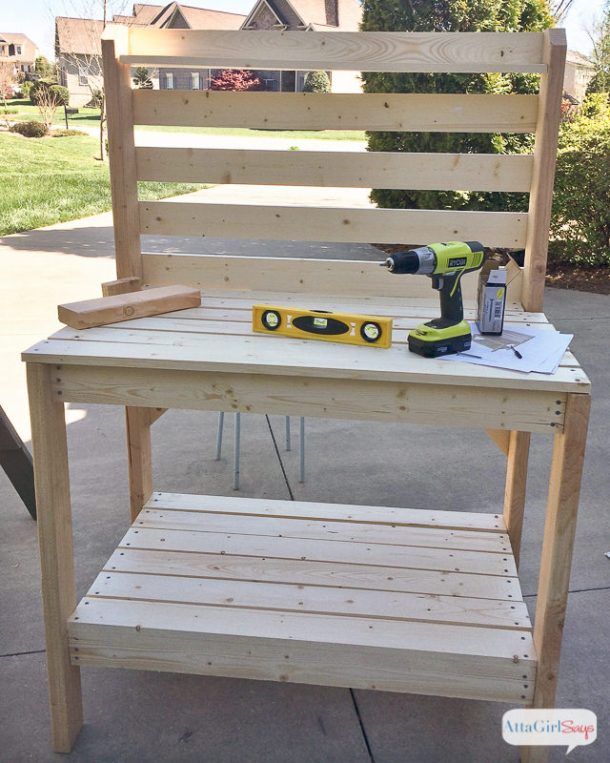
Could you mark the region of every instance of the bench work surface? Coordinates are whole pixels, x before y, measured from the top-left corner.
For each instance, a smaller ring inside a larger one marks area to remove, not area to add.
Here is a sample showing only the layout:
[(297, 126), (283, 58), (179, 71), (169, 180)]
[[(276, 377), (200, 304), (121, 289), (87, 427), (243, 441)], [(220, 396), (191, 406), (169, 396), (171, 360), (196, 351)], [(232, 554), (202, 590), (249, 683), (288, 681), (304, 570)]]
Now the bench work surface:
[[(26, 351), (23, 356), (26, 361), (74, 365), (146, 368), (382, 381), (417, 384), (466, 385), (482, 388), (568, 392), (589, 392), (589, 381), (572, 353), (567, 352), (555, 374), (526, 374), (488, 367), (423, 358), (407, 351), (407, 332), (418, 324), (440, 315), (438, 297), (411, 299), (368, 297), (330, 297), (288, 293), (204, 291), (200, 307), (83, 330), (65, 328)], [(262, 303), (364, 313), (394, 318), (393, 346), (388, 350), (254, 334), (251, 328), (251, 308), (254, 303)], [(530, 323), (551, 328), (543, 313), (530, 313), (514, 308), (506, 311), (506, 325), (524, 326)], [(474, 310), (465, 307), (465, 318), (474, 320)]]
[(72, 664), (148, 669), (466, 697), (524, 703), (533, 697), (536, 662), (530, 623), (504, 522), (501, 515), (223, 497), (154, 493), (67, 622)]

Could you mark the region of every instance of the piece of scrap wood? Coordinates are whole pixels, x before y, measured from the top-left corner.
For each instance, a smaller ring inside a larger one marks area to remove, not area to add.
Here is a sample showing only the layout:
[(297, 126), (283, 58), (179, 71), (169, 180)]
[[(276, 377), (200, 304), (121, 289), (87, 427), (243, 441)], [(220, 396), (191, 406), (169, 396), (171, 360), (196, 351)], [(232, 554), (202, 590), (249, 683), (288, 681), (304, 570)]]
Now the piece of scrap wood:
[(112, 296), (76, 302), (58, 306), (58, 317), (61, 322), (75, 329), (84, 329), (137, 318), (151, 316), (173, 311), (201, 306), (201, 294), (198, 289), (180, 285), (173, 285), (154, 288)]

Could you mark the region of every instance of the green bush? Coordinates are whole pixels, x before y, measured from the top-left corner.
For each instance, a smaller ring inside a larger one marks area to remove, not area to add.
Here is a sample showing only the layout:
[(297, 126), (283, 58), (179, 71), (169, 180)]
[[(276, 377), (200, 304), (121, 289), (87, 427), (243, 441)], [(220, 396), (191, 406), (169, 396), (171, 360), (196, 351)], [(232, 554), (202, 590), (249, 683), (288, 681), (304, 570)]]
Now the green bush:
[[(416, 3), (403, 0), (364, 0), (362, 29), (369, 31), (538, 31), (553, 25), (546, 0), (511, 0), (501, 3), (496, 0), (478, 0), (472, 3), (461, 0), (420, 0)], [(418, 73), (408, 74), (363, 72), (364, 91), (371, 93), (536, 93), (538, 86), (538, 76), (525, 74), (424, 74)], [(531, 151), (533, 140), (531, 135), (434, 133), (368, 132), (368, 148), (372, 151), (445, 152), (456, 153), (515, 153)], [(405, 177), (406, 190), (375, 189), (372, 193), (371, 199), (382, 207), (522, 210), (527, 208), (527, 196), (523, 194), (410, 190)]]
[(51, 80), (40, 79), (32, 82), (29, 92), (29, 97), (31, 104), (37, 106), (38, 104), (39, 94), (43, 91), (48, 91), (52, 86), (57, 84), (56, 82)]
[(30, 91), (33, 84), (33, 81), (25, 80), (20, 86), (22, 98), (26, 99), (29, 98)]
[(550, 251), (553, 258), (561, 261), (590, 266), (599, 265), (610, 266), (610, 185), (608, 181), (610, 165), (610, 110), (607, 93), (597, 93), (589, 96), (575, 115), (563, 122), (560, 130), (551, 233)]
[(49, 88), (50, 93), (53, 95), (55, 103), (59, 106), (69, 106), (69, 92), (68, 88), (57, 84), (53, 85)]
[(51, 137), (67, 137), (88, 135), (89, 134), (81, 130), (75, 129), (58, 129), (51, 132)]
[(29, 121), (16, 123), (9, 128), (11, 132), (17, 133), (28, 138), (41, 138), (48, 134), (48, 129), (46, 125), (38, 121), (33, 120)]
[(312, 93), (328, 93), (331, 89), (331, 83), (328, 74), (324, 71), (309, 71), (306, 76), (304, 83), (303, 92)]

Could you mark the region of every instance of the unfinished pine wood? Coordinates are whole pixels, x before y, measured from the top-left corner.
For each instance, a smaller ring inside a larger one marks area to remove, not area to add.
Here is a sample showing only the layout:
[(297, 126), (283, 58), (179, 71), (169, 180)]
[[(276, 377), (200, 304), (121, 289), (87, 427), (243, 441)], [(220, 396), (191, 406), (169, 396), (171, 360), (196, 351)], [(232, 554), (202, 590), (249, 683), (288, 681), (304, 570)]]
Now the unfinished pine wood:
[(505, 455), (508, 455), (510, 438), (510, 432), (505, 430), (500, 430), (486, 429), (486, 433), (489, 437)]
[(507, 531), (502, 516), (497, 514), (414, 509), (394, 507), (276, 500), (249, 498), (242, 498), (238, 501), (231, 497), (154, 492), (145, 510), (164, 510), (228, 514), (242, 516), (271, 516), (279, 518), (320, 519), (350, 523), (385, 525), (400, 527), (406, 526), (447, 529), (472, 530), (504, 535)]
[(130, 501), (130, 513), (132, 521), (136, 519), (142, 508), (151, 496), (153, 486), (152, 473), (152, 452), (151, 433), (150, 429), (153, 417), (159, 409), (150, 409), (131, 406), (125, 406), (128, 461), (128, 470)]
[(116, 25), (111, 32), (103, 33), (101, 42), (104, 79), (104, 99), (107, 122), (109, 157), (117, 278), (132, 277), (141, 278), (141, 247), (137, 221), (138, 199), (131, 90), (131, 69), (129, 65), (120, 63), (118, 56), (128, 50), (128, 27)]
[(530, 196), (528, 217), (530, 221), (527, 234), (522, 300), (525, 310), (542, 310), (554, 182), (558, 132), (561, 115), (561, 106), (563, 94), (564, 67), (567, 48), (565, 29), (549, 29), (544, 32), (544, 58), (548, 65), (548, 74), (542, 74), (540, 88), (540, 101), (534, 153), (534, 168)]
[(134, 125), (235, 127), (312, 130), (349, 130), (453, 132), (487, 132), (526, 133), (535, 131), (538, 108), (538, 95), (435, 94), (412, 94), (292, 93), (155, 90), (134, 89), (132, 93)]
[(69, 753), (82, 725), (82, 707), (80, 673), (79, 668), (71, 664), (68, 649), (67, 619), (76, 604), (66, 428), (63, 402), (51, 390), (52, 367), (30, 364), (27, 369), (34, 464), (34, 471), (42, 583), (42, 596), (45, 625), (46, 651), (53, 749), (57, 752)]
[(409, 568), (388, 570), (381, 566), (262, 557), (212, 554), (185, 552), (176, 553), (122, 546), (112, 554), (104, 568), (105, 572), (120, 571), (131, 573), (154, 574), (210, 579), (245, 580), (292, 583), (304, 586), (320, 586), (381, 591), (415, 593), (432, 597), (438, 595), (504, 601), (511, 605), (516, 601), (514, 591), (515, 579), (508, 576), (489, 576), (445, 570), (441, 571)]
[[(369, 521), (369, 534), (407, 533), (414, 539), (434, 536), (439, 548), (419, 549), (409, 544), (401, 557), (394, 554), (391, 545), (325, 540), (328, 523), (355, 529), (359, 523), (325, 517), (327, 504), (313, 505), (314, 513), (304, 519), (256, 513), (259, 501), (201, 496), (155, 494), (108, 562), (71, 618), (73, 660), (80, 663), (143, 667), (157, 659), (160, 669), (178, 669), (192, 672), (257, 677), (277, 678), (274, 666), (277, 660), (286, 670), (283, 680), (303, 682), (319, 680), (312, 647), (324, 654), (340, 643), (339, 660), (326, 683), (427, 693), (436, 683), (434, 677), (423, 680), (418, 663), (444, 665), (445, 693), (525, 702), (531, 697), (535, 663), (529, 621), (516, 576), (494, 574), (491, 556), (514, 570), (510, 552), (462, 552), (445, 548), (444, 529), (402, 525), (401, 529), (387, 522)], [(267, 534), (269, 523), (318, 526), (317, 542)], [(503, 537), (499, 527), (490, 532), (490, 517), (471, 521), (485, 529), (465, 531), (495, 542)], [(213, 517), (227, 523), (231, 532), (222, 539), (223, 548), (210, 549), (215, 541), (210, 522)], [(145, 527), (154, 513), (163, 513), (170, 523), (156, 537)], [(450, 571), (442, 558), (447, 552), (478, 572)], [(237, 635), (263, 673), (252, 673), (252, 664), (235, 651)], [(427, 525), (449, 521), (447, 512), (419, 512)], [(381, 666), (397, 648), (401, 653), (403, 669)], [(417, 511), (377, 508), (377, 517), (392, 520), (395, 512), (405, 511), (413, 519)], [(353, 654), (353, 665), (367, 664), (364, 673), (346, 669), (345, 652)], [(242, 535), (246, 519), (260, 526), (261, 534)], [(335, 507), (335, 512), (360, 515), (366, 507)], [(185, 534), (179, 522), (186, 518), (201, 529)], [(264, 502), (267, 510), (283, 509), (289, 502)], [(207, 512), (221, 500), (224, 515)], [(223, 651), (217, 648), (216, 636), (224, 634)], [(308, 503), (292, 507), (302, 514), (308, 510)], [(144, 636), (128, 643), (130, 631)], [(137, 617), (137, 629), (127, 623), (130, 616)], [(169, 663), (162, 655), (170, 648), (173, 655)], [(380, 671), (373, 681), (372, 665)], [(388, 550), (377, 557), (376, 548)], [(155, 508), (160, 503), (175, 509)]]
[(170, 30), (130, 27), (129, 52), (121, 56), (121, 62), (154, 65), (228, 67), (274, 69), (382, 71), (387, 72), (541, 72), (547, 69), (542, 57), (542, 33), (513, 33), (345, 32), (309, 32), (304, 39), (300, 32), (275, 30), (271, 31), (249, 30), (245, 33), (228, 31)]
[(519, 565), (521, 543), (525, 505), (529, 452), (531, 436), (529, 432), (512, 431), (509, 435), (507, 458), (507, 466), (504, 497), (504, 505), (503, 514), (516, 564)]
[[(590, 396), (569, 395), (567, 400), (565, 427), (563, 432), (556, 435), (554, 441), (547, 508), (544, 532), (534, 628), (534, 638), (540, 661), (539, 673), (537, 678), (532, 707), (553, 707), (555, 701), (562, 637), (565, 620), (573, 548), (590, 405)], [(543, 757), (533, 748), (527, 760), (538, 761)]]
[[(163, 285), (171, 280), (210, 291), (220, 289), (229, 291), (244, 290), (263, 293), (267, 298), (286, 299), (286, 294), (299, 293), (318, 299), (320, 295), (339, 297), (343, 295), (358, 296), (357, 309), (368, 303), (374, 295), (383, 296), (383, 300), (377, 299), (380, 309), (387, 298), (399, 298), (405, 306), (414, 298), (430, 298), (430, 283), (424, 278), (400, 279), (368, 261), (293, 258), (166, 254), (144, 254), (142, 258), (145, 283), (152, 285)], [(476, 274), (466, 274), (461, 280), (464, 301), (474, 300), (476, 295)], [(384, 255), (380, 252), (380, 263)], [(272, 282), (273, 290), (268, 289)]]
[(507, 155), (383, 152), (294, 151), (140, 146), (136, 148), (136, 156), (138, 179), (150, 181), (298, 186), (383, 188), (388, 189), (512, 191), (529, 192), (534, 158), (529, 155)]
[(71, 303), (58, 306), (58, 317), (60, 321), (75, 329), (85, 329), (128, 320), (132, 318), (143, 317), (199, 306), (201, 302), (200, 290), (190, 287), (174, 285), (118, 294), (111, 296)]
[(340, 208), (280, 206), (248, 204), (219, 204), (204, 202), (163, 201), (144, 201), (139, 203), (140, 232), (145, 235), (222, 237), (242, 239), (287, 240), (346, 242), (374, 241), (378, 243), (399, 243), (407, 239), (416, 244), (440, 238), (444, 240), (474, 240), (476, 234), (490, 246), (521, 248), (525, 242), (527, 214), (512, 212), (476, 212), (472, 211)]
[(101, 284), (103, 297), (106, 297), (118, 295), (136, 291), (140, 289), (142, 284), (141, 279), (137, 277), (128, 277), (106, 282)]

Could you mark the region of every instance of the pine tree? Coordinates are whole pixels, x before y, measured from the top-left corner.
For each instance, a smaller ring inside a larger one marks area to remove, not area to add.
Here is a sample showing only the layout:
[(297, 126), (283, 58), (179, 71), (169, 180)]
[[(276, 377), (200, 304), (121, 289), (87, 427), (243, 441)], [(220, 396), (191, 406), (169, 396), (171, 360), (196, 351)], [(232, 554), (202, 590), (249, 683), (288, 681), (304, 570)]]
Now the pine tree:
[(134, 74), (133, 79), (134, 86), (138, 89), (153, 89), (153, 83), (151, 78), (149, 74), (149, 70), (145, 67), (137, 67)]
[[(460, 0), (364, 0), (362, 29), (368, 31), (539, 31), (553, 24), (547, 0), (475, 0), (471, 3)], [(523, 74), (420, 74), (370, 73), (363, 73), (364, 92), (433, 93), (535, 93), (538, 87), (538, 76)], [(469, 153), (508, 153), (531, 150), (532, 137), (520, 135), (424, 133), (368, 132), (368, 148), (372, 151), (446, 152)], [(375, 189), (372, 193), (372, 200), (382, 207), (406, 208), (523, 209), (525, 202), (524, 194), (397, 190)], [(410, 179), (405, 178), (406, 189)]]
[(328, 93), (331, 89), (331, 83), (328, 74), (324, 71), (309, 71), (306, 76), (304, 83), (303, 92), (316, 93)]

